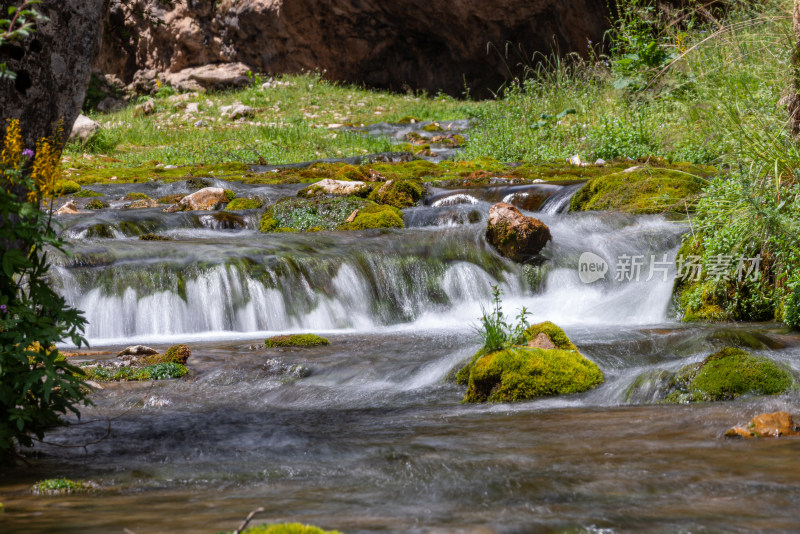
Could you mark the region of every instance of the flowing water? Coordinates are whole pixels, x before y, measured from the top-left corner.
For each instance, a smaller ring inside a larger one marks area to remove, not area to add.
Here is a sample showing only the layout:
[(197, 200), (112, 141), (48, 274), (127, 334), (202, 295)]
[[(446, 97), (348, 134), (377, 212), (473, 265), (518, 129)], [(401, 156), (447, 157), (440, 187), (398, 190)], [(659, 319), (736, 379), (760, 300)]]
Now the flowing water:
[[(630, 397), (627, 391), (638, 375), (656, 369), (677, 369), (728, 343), (745, 345), (800, 370), (800, 340), (771, 325), (685, 326), (675, 320), (670, 294), (675, 272), (648, 269), (652, 261), (673, 261), (685, 223), (663, 217), (567, 212), (574, 185), (535, 184), (460, 190), (434, 190), (422, 206), (405, 210), (406, 230), (266, 235), (257, 233), (257, 212), (228, 216), (205, 213), (162, 214), (159, 210), (111, 210), (74, 216), (64, 226), (74, 254), (59, 259), (53, 282), (89, 319), (87, 335), (98, 358), (108, 358), (126, 344), (143, 343), (162, 349), (175, 342), (190, 343), (192, 377), (175, 381), (110, 384), (93, 396), (96, 406), (85, 410), (81, 423), (49, 434), (32, 465), (0, 474), (0, 532), (214, 532), (233, 529), (250, 510), (264, 506), (256, 522), (300, 521), (347, 532), (704, 532), (795, 531), (800, 512), (800, 440), (727, 441), (721, 437), (727, 428), (763, 411), (797, 411), (799, 394), (688, 406), (650, 405), (648, 396)], [(496, 283), (504, 290), (505, 312), (513, 316), (522, 305), (532, 311), (531, 321), (551, 320), (562, 326), (581, 350), (604, 370), (606, 383), (585, 394), (498, 405), (460, 405), (463, 389), (445, 378), (479, 348), (474, 326)], [(541, 266), (520, 266), (502, 259), (482, 239), (489, 207), (502, 199), (545, 221), (554, 235)], [(62, 476), (99, 482), (101, 493), (35, 498), (27, 491), (35, 480)], [(265, 349), (264, 336), (293, 331), (312, 331), (330, 338), (331, 346), (308, 349)], [(577, 259), (591, 251), (609, 264), (605, 277), (591, 284), (580, 282)], [(293, 192), (297, 186), (255, 187), (216, 181), (220, 185), (273, 199)], [(647, 261), (638, 276), (617, 276), (618, 257), (641, 256)], [(139, 187), (153, 196), (181, 191), (174, 185)], [(172, 237), (174, 241), (140, 242), (137, 237), (149, 231)], [(297, 378), (282, 372), (298, 363), (310, 370), (309, 377)], [(108, 185), (109, 199), (130, 190)]]

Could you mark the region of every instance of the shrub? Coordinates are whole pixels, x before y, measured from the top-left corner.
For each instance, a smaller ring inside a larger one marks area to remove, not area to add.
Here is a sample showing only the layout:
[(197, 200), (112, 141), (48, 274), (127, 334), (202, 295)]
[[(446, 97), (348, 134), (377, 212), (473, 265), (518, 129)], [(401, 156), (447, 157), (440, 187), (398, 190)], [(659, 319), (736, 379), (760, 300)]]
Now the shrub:
[(77, 405), (89, 403), (81, 369), (68, 364), (52, 346), (66, 338), (79, 347), (86, 342), (82, 336), (85, 320), (79, 312), (68, 307), (64, 299), (51, 288), (48, 282), (48, 247), (63, 251), (64, 244), (50, 225), (50, 217), (41, 209), (44, 199), (51, 196), (57, 183), (60, 154), (54, 139), (42, 139), (37, 144), (34, 158), (32, 151), (24, 150), (19, 121), (13, 120), (7, 123), (0, 161), (0, 202), (4, 220), (15, 224), (0, 224), (0, 332), (0, 355), (3, 361), (0, 376), (0, 462), (12, 456), (17, 445), (31, 446), (34, 438), (41, 439), (48, 428), (64, 423), (60, 417), (70, 411), (79, 416)]

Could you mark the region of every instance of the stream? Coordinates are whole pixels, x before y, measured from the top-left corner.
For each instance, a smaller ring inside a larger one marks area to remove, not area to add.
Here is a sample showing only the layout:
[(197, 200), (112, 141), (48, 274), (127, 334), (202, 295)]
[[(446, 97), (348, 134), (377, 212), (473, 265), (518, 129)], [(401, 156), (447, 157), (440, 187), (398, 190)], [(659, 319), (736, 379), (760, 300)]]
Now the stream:
[[(620, 257), (636, 255), (672, 263), (688, 224), (674, 217), (567, 212), (576, 184), (551, 183), (448, 190), (432, 188), (422, 205), (404, 211), (404, 230), (259, 234), (257, 210), (229, 215), (211, 212), (163, 213), (159, 209), (125, 210), (111, 201), (111, 209), (65, 217), (63, 231), (72, 254), (57, 258), (52, 282), (89, 320), (86, 335), (97, 358), (110, 358), (123, 347), (141, 342), (162, 350), (175, 342), (191, 345), (190, 378), (150, 383), (105, 383), (76, 425), (54, 431), (35, 450), (34, 465), (0, 473), (0, 531), (12, 533), (207, 532), (232, 531), (253, 508), (265, 507), (253, 523), (298, 521), (350, 533), (711, 532), (796, 531), (800, 501), (800, 440), (723, 440), (725, 430), (765, 411), (798, 411), (800, 393), (683, 406), (660, 405), (626, 394), (638, 375), (654, 369), (675, 370), (731, 343), (784, 362), (800, 373), (800, 339), (775, 324), (682, 325), (672, 302), (673, 267), (649, 276), (646, 262), (639, 280), (617, 280), (614, 271)], [(583, 394), (509, 404), (461, 405), (464, 389), (445, 379), (478, 350), (477, 322), (495, 284), (502, 288), (505, 313), (513, 318), (523, 305), (531, 312), (530, 322), (553, 320), (605, 373), (606, 383)], [(483, 238), (490, 205), (503, 199), (549, 225), (553, 236), (541, 266), (520, 266), (498, 256)], [(57, 477), (93, 480), (103, 488), (98, 493), (33, 498), (28, 491), (35, 480)], [(301, 349), (265, 349), (264, 337), (286, 332), (314, 332), (330, 339), (330, 346)], [(134, 190), (154, 197), (184, 192), (180, 183), (95, 186), (109, 201)], [(213, 185), (272, 200), (295, 193), (303, 185), (261, 186), (212, 179)], [(605, 278), (586, 285), (577, 274), (582, 253), (593, 252), (610, 266)], [(288, 377), (275, 369), (299, 363), (310, 370), (306, 378)], [(172, 241), (140, 241), (137, 236), (152, 232), (171, 237)]]

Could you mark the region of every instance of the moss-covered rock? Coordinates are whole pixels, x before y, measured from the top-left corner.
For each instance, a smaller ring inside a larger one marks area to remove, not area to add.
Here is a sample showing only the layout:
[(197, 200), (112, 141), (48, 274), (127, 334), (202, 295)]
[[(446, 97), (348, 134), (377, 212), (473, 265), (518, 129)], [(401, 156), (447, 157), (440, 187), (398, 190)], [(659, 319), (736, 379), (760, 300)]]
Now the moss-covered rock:
[(261, 208), (263, 204), (263, 200), (259, 198), (235, 198), (228, 203), (226, 207), (226, 211), (235, 211), (256, 209)]
[(386, 205), (368, 205), (363, 208), (359, 209), (352, 221), (346, 222), (339, 226), (338, 230), (358, 230), (388, 228), (404, 228), (404, 224), (401, 211), (394, 207)]
[(294, 334), (292, 335), (282, 335), (270, 337), (265, 340), (265, 344), (267, 348), (296, 347), (310, 347), (315, 346), (328, 345), (329, 341), (325, 338), (312, 334)]
[(139, 192), (132, 192), (126, 194), (123, 198), (124, 201), (148, 200), (151, 198), (149, 196), (143, 193)]
[(298, 523), (285, 523), (281, 524), (263, 525), (251, 527), (243, 531), (243, 534), (342, 534), (338, 531), (326, 531), (314, 526), (305, 525)]
[(54, 187), (54, 193), (58, 196), (69, 195), (77, 193), (81, 190), (81, 186), (77, 183), (73, 181), (69, 180), (57, 180)]
[(337, 197), (333, 198), (283, 198), (266, 209), (260, 220), (260, 232), (271, 232), (337, 230), (353, 230), (371, 228), (403, 228), (402, 215), (397, 209), (387, 206), (381, 206), (367, 200), (356, 197)]
[(184, 198), (185, 194), (171, 194), (173, 195), (168, 195), (158, 198), (157, 201), (158, 204), (175, 204), (179, 202)]
[(188, 368), (184, 365), (177, 363), (171, 362), (169, 363), (158, 363), (141, 367), (135, 366), (115, 368), (103, 367), (91, 367), (83, 369), (88, 380), (103, 381), (141, 381), (173, 379), (183, 377), (189, 373)]
[(376, 203), (388, 205), (401, 209), (411, 207), (424, 197), (426, 193), (425, 187), (419, 179), (408, 179), (406, 180), (390, 180), (378, 188), (372, 191), (368, 198)]
[(523, 334), (523, 339), (525, 343), (530, 342), (538, 337), (542, 333), (546, 334), (549, 339), (558, 349), (578, 352), (577, 348), (562, 329), (555, 324), (549, 321), (538, 323), (528, 327)]
[(464, 402), (513, 402), (544, 396), (579, 393), (593, 388), (603, 382), (604, 378), (602, 371), (592, 362), (576, 351), (556, 349), (545, 350), (536, 348), (513, 347), (483, 355), (475, 362), (470, 371), (467, 391), (464, 398)]
[(64, 478), (58, 478), (56, 479), (47, 479), (36, 482), (31, 488), (31, 492), (36, 495), (58, 495), (76, 493), (81, 493), (95, 491), (99, 487), (96, 483), (87, 481), (76, 481)]
[(229, 202), (233, 201), (236, 197), (236, 193), (232, 190), (230, 189), (224, 189), (224, 193), (225, 199)]
[(160, 235), (153, 233), (148, 233), (139, 236), (139, 240), (148, 241), (171, 241), (172, 238), (165, 236)]
[(85, 209), (94, 210), (98, 210), (110, 207), (108, 204), (98, 199), (93, 199), (87, 203), (84, 207)]
[(571, 211), (610, 210), (637, 213), (656, 213), (673, 212), (684, 213), (693, 209), (700, 192), (706, 181), (703, 177), (677, 170), (644, 165), (640, 165), (615, 173), (592, 178), (576, 193), (571, 202)]
[(754, 356), (738, 348), (726, 347), (708, 356), (701, 362), (685, 366), (672, 374), (662, 370), (651, 371), (634, 381), (627, 394), (629, 400), (662, 401), (668, 403), (685, 403), (707, 401), (731, 400), (745, 394), (764, 395), (780, 394), (796, 388), (796, 379), (790, 369), (766, 357)]
[(186, 345), (184, 344), (172, 345), (164, 354), (155, 354), (144, 357), (142, 361), (145, 365), (154, 365), (164, 363), (175, 363), (185, 365), (191, 355), (191, 349)]

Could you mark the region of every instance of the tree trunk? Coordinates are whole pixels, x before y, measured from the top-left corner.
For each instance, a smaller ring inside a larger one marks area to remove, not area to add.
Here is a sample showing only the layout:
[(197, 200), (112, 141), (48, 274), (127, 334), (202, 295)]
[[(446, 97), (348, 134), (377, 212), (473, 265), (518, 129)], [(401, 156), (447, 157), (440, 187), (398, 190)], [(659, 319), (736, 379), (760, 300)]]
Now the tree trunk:
[(792, 83), (787, 107), (789, 115), (789, 124), (792, 135), (796, 140), (800, 135), (800, 0), (795, 0), (793, 14), (794, 48), (792, 56)]
[[(22, 41), (0, 47), (0, 63), (4, 63), (17, 75), (15, 80), (0, 80), (0, 133), (4, 134), (7, 119), (20, 119), (26, 148), (33, 148), (38, 139), (51, 136), (60, 127), (68, 134), (81, 109), (91, 73), (91, 66), (98, 51), (101, 38), (106, 0), (46, 0), (34, 7), (49, 18), (49, 22), (38, 24), (34, 32)], [(9, 6), (20, 6), (22, 0), (0, 0), (0, 13), (5, 17)]]

